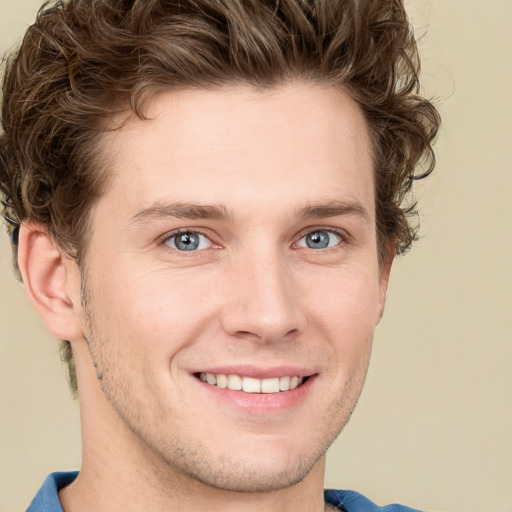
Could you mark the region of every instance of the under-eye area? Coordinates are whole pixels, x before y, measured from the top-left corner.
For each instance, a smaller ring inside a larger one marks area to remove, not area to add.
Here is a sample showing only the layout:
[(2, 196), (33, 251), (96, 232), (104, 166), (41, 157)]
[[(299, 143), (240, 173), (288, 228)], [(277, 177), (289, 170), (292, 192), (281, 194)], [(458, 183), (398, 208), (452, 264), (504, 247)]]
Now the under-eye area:
[(193, 375), (204, 383), (224, 389), (249, 393), (258, 393), (265, 394), (285, 392), (292, 390), (303, 385), (311, 376), (288, 376), (260, 379), (251, 377), (236, 375), (215, 374), (211, 373), (199, 372)]

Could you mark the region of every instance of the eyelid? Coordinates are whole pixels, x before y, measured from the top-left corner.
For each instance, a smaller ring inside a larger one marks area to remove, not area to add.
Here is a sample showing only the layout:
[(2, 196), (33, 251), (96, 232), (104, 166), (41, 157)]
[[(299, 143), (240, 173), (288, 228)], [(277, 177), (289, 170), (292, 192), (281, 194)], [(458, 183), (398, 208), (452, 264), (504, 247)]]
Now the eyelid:
[[(297, 236), (293, 245), (295, 248), (300, 240), (309, 234), (318, 231), (325, 231), (336, 235), (341, 238), (341, 243), (351, 243), (352, 237), (345, 229), (329, 226), (311, 226), (301, 230)], [(205, 237), (210, 241), (212, 247), (220, 247), (220, 244), (214, 242), (211, 236), (204, 231), (207, 231), (199, 227), (186, 227), (184, 228), (178, 228), (166, 233), (157, 239), (158, 244), (168, 248), (171, 248), (165, 244), (171, 238), (183, 233), (196, 233)]]
[(297, 241), (292, 245), (297, 247), (297, 244), (306, 236), (311, 233), (324, 231), (333, 234), (337, 236), (341, 239), (340, 243), (333, 247), (327, 248), (322, 250), (333, 249), (341, 244), (347, 244), (351, 242), (352, 238), (350, 234), (346, 230), (330, 226), (315, 226), (306, 228), (299, 233), (297, 237)]
[[(212, 239), (203, 229), (195, 227), (188, 228), (179, 228), (171, 231), (158, 238), (158, 244), (170, 250), (177, 251), (178, 250), (171, 247), (166, 243), (172, 238), (184, 233), (188, 233), (197, 234), (203, 236), (209, 240), (210, 244), (210, 248), (218, 246)], [(206, 249), (202, 249), (198, 251), (190, 251), (189, 254), (195, 252), (199, 252)], [(187, 251), (180, 251), (185, 253)]]

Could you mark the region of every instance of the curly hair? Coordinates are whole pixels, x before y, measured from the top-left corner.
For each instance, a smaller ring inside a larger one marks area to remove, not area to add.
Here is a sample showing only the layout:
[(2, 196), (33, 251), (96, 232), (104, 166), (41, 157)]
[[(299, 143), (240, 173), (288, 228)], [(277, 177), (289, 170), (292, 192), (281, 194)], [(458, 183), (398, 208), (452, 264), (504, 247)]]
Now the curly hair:
[[(383, 257), (386, 246), (392, 241), (398, 255), (406, 252), (417, 237), (416, 204), (410, 196), (413, 181), (431, 174), (435, 161), (432, 146), (440, 121), (436, 107), (419, 93), (419, 61), (413, 32), (401, 0), (55, 0), (46, 2), (27, 31), (19, 50), (6, 59), (2, 101), (0, 147), (0, 185), (4, 216), (13, 245), (15, 270), (19, 224), (28, 220), (44, 225), (57, 244), (80, 264), (87, 250), (89, 211), (107, 185), (108, 173), (100, 158), (102, 137), (108, 129), (106, 120), (124, 111), (145, 119), (144, 106), (157, 92), (188, 88), (209, 88), (236, 83), (268, 88), (294, 81), (317, 83), (343, 88), (359, 105), (367, 121), (373, 149), (379, 257)], [(70, 343), (63, 341), (63, 359), (69, 364), (72, 389), (77, 390)]]

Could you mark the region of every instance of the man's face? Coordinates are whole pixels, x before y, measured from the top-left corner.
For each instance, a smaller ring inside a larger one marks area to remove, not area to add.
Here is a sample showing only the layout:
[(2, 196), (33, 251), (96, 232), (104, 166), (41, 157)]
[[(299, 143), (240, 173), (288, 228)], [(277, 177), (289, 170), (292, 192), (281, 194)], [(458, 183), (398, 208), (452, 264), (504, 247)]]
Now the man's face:
[[(339, 90), (298, 84), (264, 92), (242, 87), (167, 93), (156, 97), (149, 108), (149, 121), (133, 120), (113, 134), (106, 149), (113, 161), (113, 180), (92, 211), (92, 236), (87, 255), (85, 323), (90, 352), (101, 381), (90, 379), (87, 386), (103, 388), (98, 394), (113, 414), (105, 431), (131, 445), (141, 464), (163, 464), (170, 470), (216, 487), (233, 490), (269, 490), (292, 485), (323, 462), (323, 454), (347, 421), (359, 396), (368, 366), (374, 329), (383, 310), (387, 273), (378, 268), (372, 163), (366, 125), (358, 106)], [(87, 360), (78, 360), (79, 374), (87, 374)]]

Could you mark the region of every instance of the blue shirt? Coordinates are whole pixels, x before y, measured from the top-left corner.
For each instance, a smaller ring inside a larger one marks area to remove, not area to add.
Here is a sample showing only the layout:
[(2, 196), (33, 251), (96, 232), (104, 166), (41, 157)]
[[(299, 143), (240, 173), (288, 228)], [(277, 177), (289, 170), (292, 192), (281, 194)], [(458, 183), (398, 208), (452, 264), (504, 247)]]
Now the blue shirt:
[[(336, 506), (343, 512), (420, 512), (410, 508), (397, 504), (380, 507), (376, 505), (362, 495), (354, 491), (332, 490), (326, 490), (324, 493), (326, 502)], [(79, 472), (60, 472), (50, 474), (45, 481), (26, 512), (63, 512), (58, 497), (58, 491), (62, 488), (74, 481)]]

